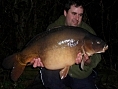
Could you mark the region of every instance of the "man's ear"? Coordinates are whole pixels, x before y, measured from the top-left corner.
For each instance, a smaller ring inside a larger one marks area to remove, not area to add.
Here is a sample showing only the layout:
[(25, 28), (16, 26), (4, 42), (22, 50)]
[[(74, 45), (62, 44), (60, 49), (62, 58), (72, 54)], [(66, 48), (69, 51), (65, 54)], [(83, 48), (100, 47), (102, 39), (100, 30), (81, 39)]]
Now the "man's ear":
[(64, 15), (66, 18), (67, 13), (64, 9)]

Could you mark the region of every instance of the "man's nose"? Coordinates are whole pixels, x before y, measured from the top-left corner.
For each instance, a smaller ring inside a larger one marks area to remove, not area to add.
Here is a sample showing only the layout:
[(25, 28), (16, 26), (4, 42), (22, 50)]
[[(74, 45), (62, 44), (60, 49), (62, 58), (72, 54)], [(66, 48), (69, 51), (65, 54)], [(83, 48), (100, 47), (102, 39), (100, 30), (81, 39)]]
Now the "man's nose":
[(79, 20), (80, 16), (78, 15), (76, 15), (76, 20)]

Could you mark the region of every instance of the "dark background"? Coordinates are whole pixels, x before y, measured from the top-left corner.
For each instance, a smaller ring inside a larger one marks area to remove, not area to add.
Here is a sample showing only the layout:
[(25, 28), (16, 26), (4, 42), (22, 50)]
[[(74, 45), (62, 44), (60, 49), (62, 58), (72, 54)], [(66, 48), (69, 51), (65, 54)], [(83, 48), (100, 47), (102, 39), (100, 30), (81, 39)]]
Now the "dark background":
[[(63, 5), (65, 0), (0, 0), (0, 51), (0, 65), (5, 57), (6, 57), (13, 53), (17, 52), (22, 49), (27, 42), (33, 37), (37, 34), (42, 32), (45, 31), (48, 25), (56, 20), (59, 16), (63, 14)], [(83, 0), (83, 1), (85, 5), (85, 14), (83, 20), (87, 23), (94, 29), (98, 36), (102, 38), (109, 45), (109, 49), (103, 54), (102, 55), (102, 60), (99, 64), (95, 70), (97, 70), (98, 74), (97, 84), (99, 85), (100, 89), (111, 89), (115, 87), (117, 87), (116, 89), (118, 89), (118, 52), (117, 53), (118, 47), (118, 0)], [(37, 73), (38, 69), (28, 68), (25, 71), (24, 75), (22, 75), (18, 82), (14, 83), (10, 80), (9, 76), (9, 70), (2, 69), (2, 65), (0, 68), (0, 84), (1, 89), (12, 89), (13, 87), (19, 89), (24, 88), (30, 84), (31, 84), (33, 79)], [(28, 72), (29, 73), (31, 74), (29, 76)], [(19, 83), (18, 85), (16, 84)]]

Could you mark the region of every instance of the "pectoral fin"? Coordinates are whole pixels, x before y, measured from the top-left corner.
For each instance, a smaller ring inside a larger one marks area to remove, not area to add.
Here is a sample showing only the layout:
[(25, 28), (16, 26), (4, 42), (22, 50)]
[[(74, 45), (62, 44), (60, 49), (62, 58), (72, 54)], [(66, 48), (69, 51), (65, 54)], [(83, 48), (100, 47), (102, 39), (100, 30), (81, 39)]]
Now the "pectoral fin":
[(67, 76), (68, 72), (70, 67), (68, 66), (67, 66), (61, 70), (60, 73), (60, 78), (63, 79)]
[(81, 69), (84, 70), (84, 60), (82, 58), (81, 65)]
[(80, 66), (82, 71), (83, 69), (84, 71), (84, 67), (85, 65), (87, 60), (90, 60), (86, 58), (87, 53), (86, 55), (84, 52), (84, 55), (82, 57), (81, 66)]

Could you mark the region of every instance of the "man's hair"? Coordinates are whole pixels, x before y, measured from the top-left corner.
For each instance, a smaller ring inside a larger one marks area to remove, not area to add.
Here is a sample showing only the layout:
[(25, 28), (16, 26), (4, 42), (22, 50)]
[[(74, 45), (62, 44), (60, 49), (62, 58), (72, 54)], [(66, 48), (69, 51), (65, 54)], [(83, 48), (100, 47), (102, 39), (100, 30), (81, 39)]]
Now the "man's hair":
[(76, 5), (74, 6), (77, 7), (82, 6), (84, 9), (84, 5), (82, 1), (83, 0), (67, 0), (65, 4), (64, 9), (67, 13), (68, 11), (72, 5)]

